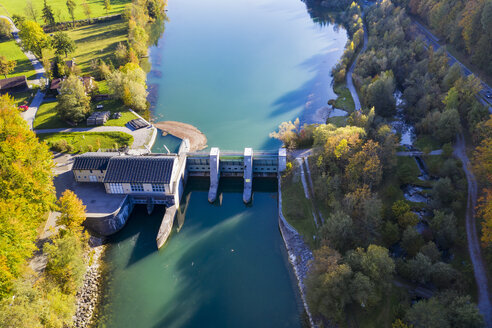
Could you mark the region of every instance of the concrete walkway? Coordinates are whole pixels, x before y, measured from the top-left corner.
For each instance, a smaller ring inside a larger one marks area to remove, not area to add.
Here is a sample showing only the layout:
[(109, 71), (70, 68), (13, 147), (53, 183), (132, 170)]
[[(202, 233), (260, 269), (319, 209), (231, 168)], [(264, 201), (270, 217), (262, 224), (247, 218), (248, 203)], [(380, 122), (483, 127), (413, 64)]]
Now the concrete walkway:
[(58, 133), (63, 132), (67, 133), (74, 132), (122, 132), (130, 134), (134, 137), (134, 141), (131, 147), (133, 149), (147, 149), (147, 147), (152, 148), (152, 139), (154, 139), (153, 135), (157, 133), (156, 129), (153, 127), (144, 128), (136, 130), (131, 130), (127, 127), (115, 126), (96, 126), (98, 127), (84, 128), (69, 128), (47, 129), (38, 129), (33, 131), (37, 134), (52, 133)]

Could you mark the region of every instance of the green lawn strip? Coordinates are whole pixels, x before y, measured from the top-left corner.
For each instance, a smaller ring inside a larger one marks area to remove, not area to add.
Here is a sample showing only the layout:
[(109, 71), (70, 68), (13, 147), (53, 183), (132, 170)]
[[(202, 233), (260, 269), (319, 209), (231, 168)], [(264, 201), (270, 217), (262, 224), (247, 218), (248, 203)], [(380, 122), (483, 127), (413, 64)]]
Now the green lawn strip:
[(29, 106), (30, 103), (34, 97), (37, 92), (37, 88), (32, 89), (27, 91), (21, 92), (8, 93), (14, 99), (14, 103), (18, 106), (25, 105)]
[[(72, 127), (60, 118), (56, 110), (57, 101), (44, 103), (39, 107), (33, 125), (34, 129), (68, 128)], [(118, 119), (110, 119), (103, 125), (108, 126), (125, 126), (128, 121), (129, 121), (138, 117), (129, 111), (120, 100), (112, 99), (102, 101), (92, 104), (93, 110), (96, 110), (96, 105), (102, 104), (104, 107), (99, 111), (111, 111), (111, 117), (114, 112), (119, 112), (123, 115)], [(86, 122), (84, 121), (77, 125), (77, 127), (87, 127)]]
[(113, 56), (119, 42), (126, 42), (127, 38), (127, 24), (122, 20), (116, 20), (99, 24), (95, 24), (81, 27), (66, 31), (68, 34), (76, 43), (76, 51), (70, 55), (69, 58), (75, 58), (75, 61), (84, 74), (88, 74), (91, 70), (90, 65), (92, 60), (102, 59), (106, 61)]
[(327, 123), (330, 124), (332, 124), (338, 127), (345, 127), (347, 124), (347, 116), (338, 116), (334, 117), (331, 117), (327, 119)]
[(113, 149), (116, 143), (118, 147), (131, 146), (134, 137), (129, 134), (121, 132), (74, 132), (70, 133), (60, 133), (38, 134), (38, 138), (42, 141), (45, 141), (51, 148), (63, 139), (74, 148), (69, 153), (82, 153), (90, 151), (92, 146), (92, 151), (97, 151), (99, 148), (104, 149)]
[[(36, 73), (33, 66), (29, 60), (18, 45), (14, 40), (8, 40), (2, 39), (0, 43), (0, 55), (5, 56), (9, 60), (16, 60), (16, 66), (14, 69), (14, 71), (9, 74), (7, 74), (7, 78), (12, 77), (25, 75), (28, 80), (32, 80), (36, 78)], [(2, 75), (0, 78), (2, 79), (6, 77)]]
[(338, 96), (335, 102), (334, 106), (339, 109), (345, 110), (349, 113), (353, 112), (355, 110), (355, 106), (354, 101), (350, 92), (348, 88), (343, 84), (336, 84), (333, 89), (334, 91), (337, 95)]
[[(122, 12), (126, 4), (131, 2), (131, 0), (111, 0), (111, 8), (106, 15), (106, 12), (103, 0), (86, 0), (91, 10), (91, 18), (117, 14)], [(71, 21), (71, 18), (68, 12), (66, 4), (66, 0), (50, 0), (46, 3), (50, 5), (54, 12), (56, 21)], [(25, 9), (27, 0), (2, 0), (2, 4), (8, 12), (12, 15), (16, 14), (26, 16)], [(37, 13), (37, 19), (38, 23), (43, 24), (42, 13), (43, 1), (39, 0), (31, 1)], [(77, 5), (74, 12), (76, 20), (87, 19), (80, 1), (75, 1)]]
[(282, 211), (286, 220), (301, 234), (308, 245), (312, 249), (316, 248), (315, 242), (313, 238), (316, 234), (316, 228), (312, 212), (312, 206), (309, 200), (305, 198), (302, 183), (299, 177), (294, 177), (290, 174), (282, 178)]
[[(317, 195), (315, 194), (315, 190), (313, 190), (314, 197), (313, 202), (315, 206), (321, 213), (321, 214), (325, 220), (331, 215), (331, 211), (326, 205), (325, 200), (324, 202), (325, 195)], [(307, 159), (307, 163), (308, 163), (314, 188), (314, 184), (316, 180), (319, 175), (318, 170), (316, 166), (316, 160), (313, 156), (309, 156)]]

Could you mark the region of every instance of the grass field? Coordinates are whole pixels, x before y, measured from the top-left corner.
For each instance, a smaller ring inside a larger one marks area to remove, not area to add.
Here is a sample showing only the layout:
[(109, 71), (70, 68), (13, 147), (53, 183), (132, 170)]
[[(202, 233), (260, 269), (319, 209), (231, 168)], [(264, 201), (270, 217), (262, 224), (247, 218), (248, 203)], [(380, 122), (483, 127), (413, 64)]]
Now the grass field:
[[(13, 72), (6, 77), (11, 77), (25, 75), (28, 80), (36, 79), (36, 73), (31, 63), (14, 40), (8, 40), (2, 39), (0, 43), (0, 55), (5, 56), (9, 60), (16, 60), (16, 66)], [(0, 78), (4, 78), (3, 74)]]
[(69, 145), (71, 149), (65, 150), (70, 153), (82, 153), (90, 151), (96, 151), (99, 149), (112, 149), (117, 144), (118, 147), (131, 146), (134, 137), (129, 134), (121, 132), (74, 132), (72, 133), (63, 133), (43, 134), (39, 134), (38, 137), (41, 141), (45, 141), (51, 148), (57, 150), (56, 145), (64, 140)]
[(26, 105), (28, 106), (33, 98), (37, 91), (37, 89), (32, 89), (32, 90), (21, 92), (9, 93), (9, 94), (14, 100), (14, 102), (17, 106)]
[[(131, 3), (131, 0), (111, 0), (111, 9), (106, 13), (103, 3), (103, 0), (86, 0), (92, 12), (91, 18), (121, 13), (127, 3)], [(27, 16), (25, 11), (27, 0), (2, 0), (0, 9), (0, 13), (4, 7), (3, 13), (11, 16), (14, 14)], [(48, 0), (47, 4), (51, 6), (54, 12), (56, 21), (70, 21), (71, 19), (68, 12), (66, 4), (66, 0)], [(43, 23), (42, 16), (43, 0), (31, 0), (32, 3), (37, 13), (37, 21), (41, 24)], [(84, 13), (82, 5), (83, 1), (81, 0), (75, 0), (77, 5), (75, 9), (75, 20), (88, 18)]]
[[(48, 102), (42, 104), (39, 108), (33, 123), (33, 129), (40, 129), (63, 128), (70, 128), (71, 126), (61, 119), (59, 117), (55, 108), (58, 102)], [(126, 123), (131, 120), (137, 118), (134, 114), (127, 110), (119, 100), (107, 100), (92, 104), (94, 110), (97, 105), (101, 104), (105, 107), (101, 110), (108, 110), (112, 113), (117, 112), (122, 112), (122, 117), (118, 119), (110, 119), (103, 125), (108, 126), (125, 126)], [(86, 123), (82, 122), (77, 127), (87, 127)]]
[(70, 56), (75, 59), (76, 63), (81, 69), (84, 74), (90, 72), (90, 63), (92, 59), (102, 59), (107, 61), (113, 55), (118, 43), (123, 42), (127, 39), (127, 33), (125, 21), (117, 20), (99, 24), (95, 24), (81, 27), (67, 31), (69, 35), (76, 43), (77, 48)]
[(299, 177), (294, 176), (293, 172), (288, 174), (282, 178), (282, 211), (286, 220), (304, 237), (304, 239), (311, 249), (314, 249), (316, 245), (313, 237), (316, 233), (316, 228), (312, 213), (312, 206), (309, 200), (305, 198), (303, 187)]
[(348, 112), (349, 114), (355, 110), (355, 105), (351, 94), (349, 90), (346, 86), (341, 84), (338, 84), (334, 86), (334, 91), (337, 95), (338, 96), (336, 100), (334, 105), (336, 108), (344, 110)]

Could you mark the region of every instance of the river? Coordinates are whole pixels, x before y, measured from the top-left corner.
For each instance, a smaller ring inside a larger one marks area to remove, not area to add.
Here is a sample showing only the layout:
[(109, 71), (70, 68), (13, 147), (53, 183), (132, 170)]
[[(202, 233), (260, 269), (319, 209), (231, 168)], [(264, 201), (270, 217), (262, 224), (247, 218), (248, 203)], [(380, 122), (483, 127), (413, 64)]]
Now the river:
[[(322, 109), (333, 95), (330, 71), (341, 55), (347, 38), (345, 31), (328, 24), (317, 24), (311, 19), (304, 3), (298, 0), (209, 0), (169, 0), (166, 29), (157, 46), (150, 48), (151, 71), (147, 78), (152, 91), (154, 121), (174, 120), (192, 124), (206, 134), (209, 146), (217, 146), (229, 150), (240, 150), (246, 147), (265, 150), (278, 148), (279, 142), (267, 137), (282, 122), (300, 117), (303, 122), (324, 122)], [(157, 207), (149, 217), (144, 208), (136, 207), (126, 227), (111, 238), (106, 257), (108, 274), (98, 326), (123, 328), (180, 327), (300, 327), (303, 320), (302, 305), (278, 227), (276, 181), (255, 181), (252, 205), (245, 206), (242, 201), (242, 181), (221, 180), (220, 203), (212, 205), (207, 202), (208, 181), (190, 179), (184, 198), (186, 214), (177, 221), (166, 246), (158, 252), (155, 239), (164, 209)], [(165, 143), (173, 152), (177, 144), (175, 138), (159, 136), (152, 151), (163, 152)]]

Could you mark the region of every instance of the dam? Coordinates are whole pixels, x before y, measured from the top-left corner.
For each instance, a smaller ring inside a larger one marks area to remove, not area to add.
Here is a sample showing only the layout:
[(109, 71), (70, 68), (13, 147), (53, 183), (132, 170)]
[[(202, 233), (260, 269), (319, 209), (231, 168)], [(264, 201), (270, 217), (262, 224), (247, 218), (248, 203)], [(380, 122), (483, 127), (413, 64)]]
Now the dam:
[[(155, 204), (164, 205), (166, 209), (156, 239), (158, 248), (163, 247), (171, 232), (176, 214), (179, 209), (188, 176), (209, 177), (210, 183), (208, 195), (208, 201), (213, 204), (217, 198), (217, 194), (221, 177), (242, 177), (244, 185), (243, 192), (243, 201), (246, 205), (251, 202), (253, 178), (274, 178), (286, 169), (286, 148), (281, 148), (276, 152), (254, 152), (252, 148), (245, 148), (243, 152), (227, 152), (221, 153), (219, 147), (212, 147), (209, 152), (189, 152), (189, 141), (184, 139), (177, 153), (134, 155), (118, 152), (90, 152), (75, 157), (72, 169), (74, 179), (77, 185), (76, 192), (80, 195), (88, 194), (83, 189), (87, 188), (92, 189), (91, 184), (103, 184), (108, 198), (113, 195), (124, 196), (120, 206), (110, 214), (106, 216), (100, 214), (92, 215), (88, 211), (85, 226), (98, 234), (106, 236), (119, 231), (125, 224), (132, 211), (135, 204), (146, 204), (149, 216), (152, 212)], [(85, 200), (86, 205), (92, 203)]]

